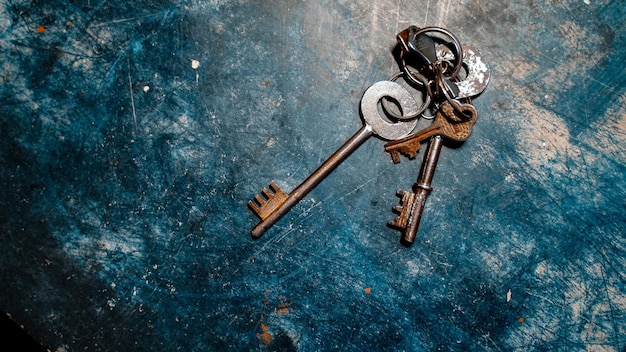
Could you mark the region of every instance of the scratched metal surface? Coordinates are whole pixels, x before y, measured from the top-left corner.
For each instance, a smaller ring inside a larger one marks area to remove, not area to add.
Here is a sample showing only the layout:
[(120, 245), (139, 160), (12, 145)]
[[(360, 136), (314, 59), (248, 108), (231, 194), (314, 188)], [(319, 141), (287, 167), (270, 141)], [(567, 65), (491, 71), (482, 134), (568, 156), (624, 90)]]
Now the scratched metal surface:
[[(348, 1), (229, 2), (213, 0), (116, 2), (97, 0), (79, 2), (10, 0), (0, 3), (1, 88), (0, 249), (0, 306), (51, 350), (402, 350), (503, 351), (564, 350), (622, 351), (626, 350), (625, 89), (626, 51), (623, 2), (587, 0), (498, 2), (474, 1), (373, 1), (363, 5)], [(395, 191), (414, 183), (421, 158), (392, 165), (380, 139), (369, 140), (262, 238), (253, 242), (248, 233), (257, 220), (245, 204), (272, 179), (289, 192), (359, 127), (358, 104), (364, 89), (398, 70), (391, 53), (396, 33), (410, 24), (444, 26), (478, 49), (492, 65), (492, 85), (474, 102), (480, 116), (471, 138), (461, 146), (447, 146), (443, 150), (416, 243), (408, 250), (399, 244), (400, 233), (385, 226), (397, 201)]]

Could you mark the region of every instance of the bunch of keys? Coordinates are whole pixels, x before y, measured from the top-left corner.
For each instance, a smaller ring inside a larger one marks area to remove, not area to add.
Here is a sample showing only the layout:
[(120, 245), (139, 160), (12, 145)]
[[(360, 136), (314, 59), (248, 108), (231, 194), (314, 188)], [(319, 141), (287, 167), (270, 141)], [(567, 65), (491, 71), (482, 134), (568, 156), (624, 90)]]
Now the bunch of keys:
[[(471, 99), (483, 92), (489, 82), (490, 70), (477, 50), (467, 45), (461, 45), (455, 36), (447, 30), (439, 27), (420, 28), (411, 26), (397, 35), (402, 70), (389, 80), (377, 82), (368, 88), (362, 96), (360, 110), (364, 125), (305, 180), (290, 193), (286, 193), (273, 181), (247, 204), (261, 220), (251, 231), (252, 238), (258, 238), (303, 198), (345, 159), (372, 135), (388, 141), (384, 150), (389, 152), (394, 163), (400, 162), (399, 153), (412, 159), (416, 157), (422, 143), (428, 139), (429, 143), (418, 179), (410, 191), (399, 190), (398, 194), (401, 198), (401, 204), (393, 209), (399, 215), (388, 224), (403, 231), (401, 242), (408, 247), (414, 242), (426, 200), (432, 188), (431, 183), (443, 143), (443, 138), (461, 142), (468, 138), (477, 118), (477, 111), (471, 104)], [(433, 118), (432, 124), (424, 129), (414, 132), (420, 118)], [(434, 118), (426, 116), (426, 111), (435, 111)], [(402, 77), (407, 84), (401, 85), (396, 81)], [(418, 92), (422, 99), (415, 99)]]

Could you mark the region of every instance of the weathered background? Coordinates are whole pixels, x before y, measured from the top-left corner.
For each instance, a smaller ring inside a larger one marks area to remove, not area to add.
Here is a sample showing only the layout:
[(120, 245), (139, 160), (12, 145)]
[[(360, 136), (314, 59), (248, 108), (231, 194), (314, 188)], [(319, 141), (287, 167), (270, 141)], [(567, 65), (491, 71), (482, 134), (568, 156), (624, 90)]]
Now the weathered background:
[[(0, 307), (50, 350), (295, 350), (616, 351), (626, 350), (626, 107), (624, 1), (390, 1), (229, 1), (207, 0), (115, 1), (5, 0), (0, 5), (1, 88)], [(480, 115), (472, 137), (462, 145), (444, 147), (415, 246), (405, 249), (399, 242), (400, 233), (386, 226), (398, 201), (394, 191), (413, 185), (421, 159), (392, 164), (379, 139), (370, 140), (259, 240), (251, 241), (249, 231), (257, 220), (245, 204), (272, 179), (289, 192), (360, 126), (358, 103), (366, 87), (398, 71), (392, 53), (396, 33), (411, 24), (444, 26), (481, 51), (492, 67), (492, 84), (474, 103)]]

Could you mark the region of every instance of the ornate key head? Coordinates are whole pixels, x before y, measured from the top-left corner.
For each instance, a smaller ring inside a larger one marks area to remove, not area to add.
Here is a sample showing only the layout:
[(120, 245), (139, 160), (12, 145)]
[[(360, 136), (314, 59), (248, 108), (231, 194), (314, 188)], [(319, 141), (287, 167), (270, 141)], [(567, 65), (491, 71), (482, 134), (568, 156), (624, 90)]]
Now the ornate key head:
[(477, 110), (470, 104), (463, 104), (453, 100), (451, 101), (446, 101), (442, 103), (435, 119), (437, 119), (441, 127), (440, 134), (448, 139), (455, 141), (464, 141), (468, 139), (471, 134), (472, 128), (477, 119)]

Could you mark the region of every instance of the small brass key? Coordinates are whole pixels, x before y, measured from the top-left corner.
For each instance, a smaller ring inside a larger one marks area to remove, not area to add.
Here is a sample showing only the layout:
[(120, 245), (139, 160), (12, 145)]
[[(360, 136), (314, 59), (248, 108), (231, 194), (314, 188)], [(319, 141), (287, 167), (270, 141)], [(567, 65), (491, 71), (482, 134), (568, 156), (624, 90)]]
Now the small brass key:
[[(420, 143), (432, 136), (437, 135), (441, 135), (451, 140), (461, 142), (469, 138), (472, 128), (476, 121), (477, 113), (474, 107), (469, 104), (462, 104), (453, 100), (451, 101), (444, 101), (441, 105), (439, 111), (436, 115), (434, 121), (427, 127), (419, 131), (404, 138), (384, 144), (385, 151), (389, 152), (394, 163), (399, 163), (399, 153), (404, 154), (413, 160), (420, 149)], [(454, 110), (452, 104), (457, 104), (456, 109), (462, 112), (470, 118), (465, 121), (455, 117)]]

